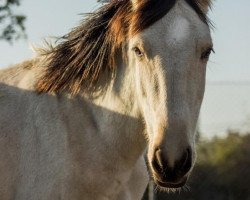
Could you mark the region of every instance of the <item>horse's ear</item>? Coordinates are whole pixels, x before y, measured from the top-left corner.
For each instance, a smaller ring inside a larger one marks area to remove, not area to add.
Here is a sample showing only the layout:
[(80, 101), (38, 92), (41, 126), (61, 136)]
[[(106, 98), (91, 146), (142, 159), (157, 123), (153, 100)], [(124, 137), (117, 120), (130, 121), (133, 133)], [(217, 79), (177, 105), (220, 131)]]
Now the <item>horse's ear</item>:
[(209, 10), (210, 9), (212, 4), (212, 0), (197, 0), (198, 4), (199, 4), (202, 11), (207, 14)]

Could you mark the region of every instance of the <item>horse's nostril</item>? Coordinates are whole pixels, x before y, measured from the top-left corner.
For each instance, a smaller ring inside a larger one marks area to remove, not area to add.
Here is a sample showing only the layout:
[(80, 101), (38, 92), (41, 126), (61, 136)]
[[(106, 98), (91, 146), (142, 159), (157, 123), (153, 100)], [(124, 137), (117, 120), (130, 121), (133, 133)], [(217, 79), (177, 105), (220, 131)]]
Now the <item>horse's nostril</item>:
[(169, 165), (170, 163), (170, 159), (169, 161), (168, 158), (163, 152), (161, 149), (156, 149), (154, 155), (152, 162), (152, 166), (156, 176), (159, 176), (161, 180), (166, 181), (174, 181), (185, 176), (190, 170), (192, 166), (192, 153), (191, 148), (188, 148), (183, 154), (177, 161), (172, 161), (171, 163), (174, 163), (174, 166)]
[(189, 147), (183, 155), (181, 159), (176, 164), (176, 166), (182, 174), (186, 174), (191, 169), (192, 165), (192, 154), (191, 147), (190, 149)]
[(162, 158), (161, 151), (159, 148), (155, 153), (156, 160), (159, 166), (163, 167), (163, 163)]
[(163, 173), (164, 169), (163, 168), (163, 164), (164, 164), (162, 160), (161, 150), (159, 149), (157, 149), (154, 154), (153, 161), (152, 160), (152, 165), (155, 171), (160, 174)]

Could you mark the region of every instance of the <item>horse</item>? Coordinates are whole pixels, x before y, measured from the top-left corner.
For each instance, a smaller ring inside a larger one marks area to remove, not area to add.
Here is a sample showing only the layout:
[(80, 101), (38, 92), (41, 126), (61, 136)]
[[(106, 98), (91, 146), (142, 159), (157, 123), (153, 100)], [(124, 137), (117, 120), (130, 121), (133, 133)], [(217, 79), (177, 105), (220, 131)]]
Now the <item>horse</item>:
[[(51, 45), (39, 49), (35, 57), (0, 71), (0, 199), (5, 200), (83, 200), (140, 200), (151, 177), (160, 189), (177, 190), (185, 186), (196, 160), (195, 139), (196, 126), (205, 88), (206, 65), (213, 48), (211, 36), (211, 23), (206, 15), (211, 5), (211, 0), (113, 0), (103, 4), (95, 11), (86, 15), (80, 25)], [(144, 157), (145, 153), (147, 158), (147, 166)]]

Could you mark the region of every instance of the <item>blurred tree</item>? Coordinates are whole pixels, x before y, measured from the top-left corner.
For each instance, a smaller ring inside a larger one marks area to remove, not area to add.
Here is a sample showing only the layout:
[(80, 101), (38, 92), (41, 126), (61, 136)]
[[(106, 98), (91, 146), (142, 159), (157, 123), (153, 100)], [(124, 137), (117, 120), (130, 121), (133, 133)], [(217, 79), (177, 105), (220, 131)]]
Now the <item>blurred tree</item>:
[(5, 40), (11, 43), (15, 40), (16, 40), (22, 37), (26, 37), (24, 23), (26, 18), (24, 15), (20, 15), (16, 14), (15, 13), (14, 9), (18, 6), (20, 5), (20, 0), (0, 0), (0, 40)]

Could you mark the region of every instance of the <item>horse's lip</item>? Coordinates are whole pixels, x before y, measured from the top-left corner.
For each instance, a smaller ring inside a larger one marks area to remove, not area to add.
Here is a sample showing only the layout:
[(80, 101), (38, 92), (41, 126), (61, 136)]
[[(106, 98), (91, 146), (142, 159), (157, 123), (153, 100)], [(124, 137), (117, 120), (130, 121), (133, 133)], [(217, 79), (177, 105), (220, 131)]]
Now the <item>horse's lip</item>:
[(155, 183), (160, 186), (166, 188), (179, 188), (183, 187), (186, 183), (188, 178), (186, 177), (184, 177), (181, 181), (176, 183), (170, 182), (164, 182), (157, 179), (155, 179)]

